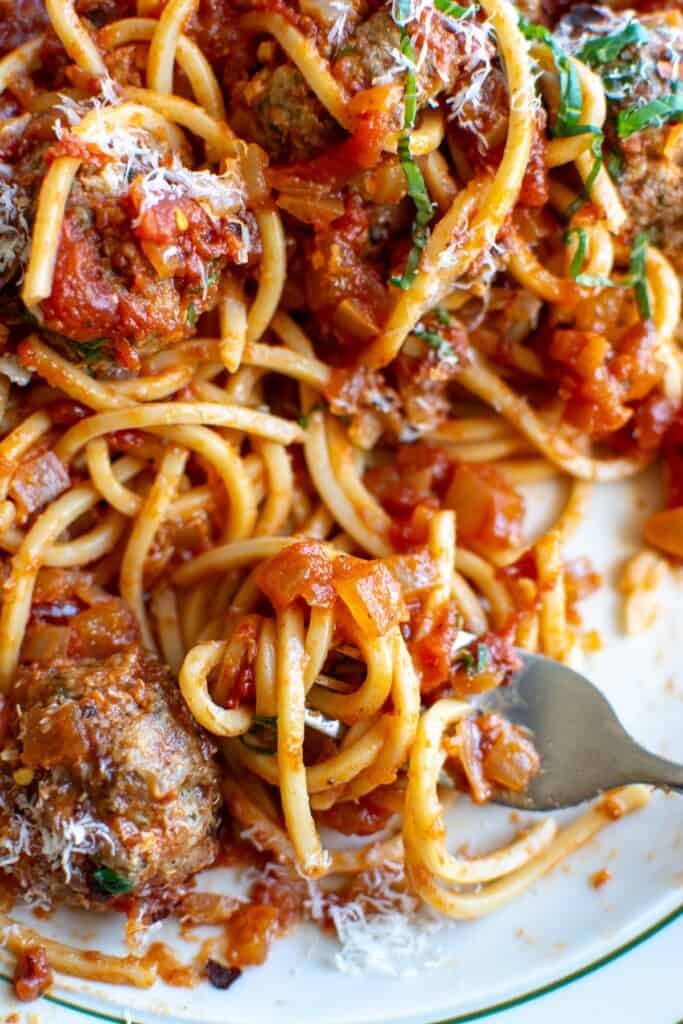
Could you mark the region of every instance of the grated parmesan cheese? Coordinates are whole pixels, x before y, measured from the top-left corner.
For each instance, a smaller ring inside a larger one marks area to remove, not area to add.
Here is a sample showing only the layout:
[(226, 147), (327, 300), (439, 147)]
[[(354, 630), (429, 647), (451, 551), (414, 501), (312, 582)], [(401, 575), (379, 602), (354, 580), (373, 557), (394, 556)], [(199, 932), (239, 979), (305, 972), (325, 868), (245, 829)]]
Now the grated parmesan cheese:
[[(0, 861), (0, 867), (15, 863), (23, 853), (44, 856), (53, 870), (61, 870), (67, 885), (72, 877), (74, 856), (96, 854), (105, 844), (113, 854), (116, 848), (115, 840), (106, 824), (86, 812), (77, 817), (57, 818), (52, 828), (48, 828), (43, 820), (40, 800), (31, 800), (21, 792), (16, 799), (17, 814), (12, 815), (11, 826), (17, 838), (13, 840), (4, 836), (2, 843), (8, 852)], [(46, 899), (39, 894), (39, 882), (31, 896), (31, 902), (36, 903)]]
[(445, 961), (449, 956), (447, 943), (440, 943), (439, 938), (450, 937), (456, 925), (447, 919), (440, 919), (421, 905), (419, 900), (405, 891), (405, 880), (402, 865), (389, 865), (380, 871), (376, 870), (365, 877), (368, 892), (354, 902), (340, 906), (330, 906), (329, 913), (342, 949), (334, 956), (334, 964), (342, 972), (353, 975), (368, 971), (400, 977), (418, 974)]
[(20, 817), (13, 815), (10, 820), (10, 830), (17, 833), (16, 838), (12, 838), (12, 835), (5, 835), (0, 842), (0, 853), (0, 869), (9, 867), (16, 863), (22, 855), (30, 853), (30, 828), (27, 821)]
[(66, 884), (70, 882), (73, 868), (72, 859), (76, 854), (91, 855), (97, 852), (103, 843), (109, 847), (110, 852), (115, 852), (115, 844), (109, 828), (102, 822), (94, 818), (88, 813), (79, 818), (58, 819), (55, 829), (49, 830), (42, 825), (39, 827), (43, 854), (53, 867), (61, 866)]
[[(143, 130), (134, 128), (124, 129), (117, 128), (112, 131), (103, 129), (89, 136), (88, 141), (111, 160), (101, 171), (87, 175), (83, 185), (102, 188), (114, 195), (123, 195), (127, 193), (130, 183), (136, 175), (157, 169), (160, 165), (163, 153), (153, 136)], [(103, 78), (100, 96), (88, 100), (76, 102), (70, 96), (62, 95), (56, 108), (64, 115), (68, 128), (74, 128), (90, 112), (114, 106), (121, 102), (116, 84), (109, 78)], [(60, 141), (64, 136), (66, 130), (63, 121), (57, 120), (54, 126), (54, 133)]]
[(139, 186), (144, 194), (141, 212), (145, 211), (167, 196), (178, 197), (189, 195), (196, 200), (214, 221), (235, 211), (244, 205), (245, 197), (241, 181), (231, 166), (220, 176), (207, 171), (195, 171), (184, 167), (176, 157), (170, 166), (160, 166), (148, 172)]
[(355, 6), (348, 0), (330, 0), (327, 6), (334, 17), (328, 33), (328, 43), (334, 48), (339, 47), (343, 42), (347, 33), (347, 27), (349, 18), (355, 14)]
[(28, 261), (30, 249), (30, 232), (26, 216), (29, 200), (27, 195), (21, 187), (0, 177), (0, 276), (18, 264), (23, 267)]
[[(450, 19), (449, 23), (454, 32), (461, 38), (466, 62), (462, 71), (468, 78), (467, 83), (446, 100), (449, 110), (449, 118), (458, 120), (463, 127), (470, 130), (477, 136), (480, 147), (484, 146), (485, 141), (478, 124), (478, 115), (482, 113), (482, 100), (483, 88), (494, 71), (495, 48), (491, 40), (487, 24), (480, 24), (472, 19), (463, 19), (455, 21)], [(498, 74), (502, 74), (499, 69), (495, 69)]]
[(0, 356), (0, 375), (4, 375), (13, 383), (23, 387), (29, 383), (32, 377), (32, 373), (20, 365), (16, 357), (12, 356)]
[[(81, 179), (85, 190), (101, 190), (113, 195), (126, 195), (135, 177), (143, 176), (140, 186), (143, 196), (141, 213), (158, 203), (162, 198), (188, 196), (200, 204), (205, 212), (215, 221), (244, 211), (246, 199), (243, 184), (237, 172), (237, 161), (232, 162), (220, 176), (207, 170), (192, 170), (184, 166), (176, 154), (168, 165), (168, 154), (151, 134), (143, 130), (134, 128), (116, 129), (112, 131), (102, 130), (89, 135), (88, 141), (110, 159), (100, 171), (90, 171)], [(115, 84), (109, 80), (103, 82), (101, 97), (80, 104), (65, 95), (58, 107), (65, 115), (69, 127), (73, 127), (91, 110), (114, 105), (119, 99)], [(244, 221), (233, 216), (232, 225), (239, 234), (241, 245), (235, 262), (246, 262), (250, 242), (249, 231)], [(64, 125), (58, 121), (54, 130), (58, 138), (64, 137)], [(205, 267), (203, 285), (205, 295), (208, 289), (208, 272)]]
[[(195, 171), (184, 167), (176, 157), (171, 166), (159, 166), (147, 173), (139, 185), (144, 197), (140, 212), (143, 213), (164, 198), (188, 196), (199, 204), (207, 215), (214, 221), (227, 218), (240, 237), (240, 246), (236, 256), (236, 263), (246, 262), (250, 244), (250, 233), (247, 225), (237, 214), (243, 213), (246, 200), (242, 182), (233, 163), (222, 174), (218, 175), (205, 170)], [(208, 290), (208, 268), (202, 267), (202, 281), (204, 296)]]

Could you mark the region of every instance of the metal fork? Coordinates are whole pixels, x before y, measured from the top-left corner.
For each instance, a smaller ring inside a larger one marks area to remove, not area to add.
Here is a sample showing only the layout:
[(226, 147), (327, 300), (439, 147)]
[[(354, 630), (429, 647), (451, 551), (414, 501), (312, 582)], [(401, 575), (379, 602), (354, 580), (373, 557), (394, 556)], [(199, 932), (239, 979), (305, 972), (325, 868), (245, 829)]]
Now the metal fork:
[(683, 766), (648, 752), (625, 731), (609, 702), (596, 687), (583, 676), (567, 666), (547, 658), (518, 651), (524, 666), (512, 679), (509, 685), (485, 693), (475, 701), (480, 711), (495, 711), (530, 733), (541, 760), (541, 770), (524, 793), (496, 789), (492, 801), (512, 807), (539, 811), (575, 806), (609, 789), (629, 783), (648, 783), (661, 788), (683, 792)]

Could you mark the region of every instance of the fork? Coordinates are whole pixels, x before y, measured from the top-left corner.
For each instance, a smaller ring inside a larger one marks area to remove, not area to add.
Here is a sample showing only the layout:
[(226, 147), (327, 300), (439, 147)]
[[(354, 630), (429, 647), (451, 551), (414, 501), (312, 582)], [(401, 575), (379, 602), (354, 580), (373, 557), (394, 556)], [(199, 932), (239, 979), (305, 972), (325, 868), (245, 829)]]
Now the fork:
[(683, 792), (683, 766), (652, 754), (636, 742), (625, 730), (607, 699), (589, 680), (570, 667), (545, 657), (518, 650), (523, 666), (512, 678), (509, 685), (484, 693), (474, 702), (477, 710), (498, 712), (509, 721), (530, 733), (541, 762), (541, 772), (531, 780), (525, 792), (516, 792), (500, 788), (494, 789), (493, 802), (525, 810), (540, 811), (574, 806), (592, 798), (609, 789), (630, 783), (646, 783), (668, 790)]

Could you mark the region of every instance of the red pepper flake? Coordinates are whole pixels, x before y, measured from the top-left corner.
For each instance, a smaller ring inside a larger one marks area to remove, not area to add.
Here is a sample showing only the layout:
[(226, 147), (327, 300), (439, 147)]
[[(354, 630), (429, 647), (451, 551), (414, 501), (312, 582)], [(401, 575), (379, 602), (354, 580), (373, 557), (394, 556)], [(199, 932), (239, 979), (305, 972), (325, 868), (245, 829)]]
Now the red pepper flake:
[(242, 972), (240, 968), (226, 966), (214, 960), (208, 959), (206, 968), (208, 979), (211, 985), (215, 988), (222, 990), (228, 989), (240, 976)]
[(612, 879), (612, 874), (608, 869), (602, 868), (594, 873), (591, 877), (591, 884), (596, 891)]

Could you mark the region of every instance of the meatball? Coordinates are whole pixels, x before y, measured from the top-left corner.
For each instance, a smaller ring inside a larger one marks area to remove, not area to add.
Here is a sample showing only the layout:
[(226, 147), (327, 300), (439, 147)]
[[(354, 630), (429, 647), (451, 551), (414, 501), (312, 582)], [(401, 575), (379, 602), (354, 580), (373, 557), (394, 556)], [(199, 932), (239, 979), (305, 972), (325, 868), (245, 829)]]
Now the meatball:
[(11, 876), (21, 895), (30, 903), (48, 908), (61, 901), (87, 909), (120, 906), (131, 898), (169, 907), (180, 897), (182, 883), (215, 860), (220, 795), (213, 746), (192, 721), (168, 669), (136, 647), (102, 660), (58, 660), (49, 666), (33, 664), (19, 669), (7, 702), (0, 769), (0, 869)]
[(246, 85), (241, 85), (236, 91), (234, 99), (236, 105), (232, 122), (235, 130), (259, 144), (268, 152), (274, 163), (286, 163), (308, 159), (315, 156), (326, 147), (339, 139), (340, 132), (335, 122), (308, 86), (301, 72), (293, 64), (283, 64), (273, 69), (264, 68), (257, 72)]
[(0, 56), (14, 49), (39, 32), (44, 30), (48, 23), (48, 19), (42, 0), (0, 0)]
[[(625, 47), (609, 63), (595, 62), (594, 69), (601, 76), (607, 97), (608, 115), (606, 129), (609, 145), (619, 157), (621, 166), (617, 172), (619, 193), (631, 217), (634, 229), (651, 231), (653, 240), (678, 262), (678, 271), (683, 271), (680, 254), (683, 237), (683, 148), (674, 154), (666, 151), (672, 123), (646, 126), (624, 138), (619, 138), (618, 123), (619, 116), (657, 100), (669, 97), (680, 78), (680, 70), (683, 59), (683, 34), (680, 17), (668, 10), (638, 16), (644, 37)], [(578, 5), (559, 24), (556, 35), (561, 46), (569, 52), (579, 54), (590, 41), (622, 32), (636, 16), (633, 11), (612, 11), (602, 6)]]
[(256, 233), (252, 214), (246, 209), (245, 188), (237, 159), (228, 161), (221, 175), (185, 165), (192, 160), (189, 152), (172, 152), (148, 132), (123, 127), (86, 141), (69, 130), (89, 112), (87, 103), (70, 105), (64, 100), (67, 121), (56, 120), (55, 112), (34, 117), (21, 137), (13, 140), (5, 157), (13, 172), (0, 185), (0, 283), (11, 280), (17, 288), (30, 251), (26, 240), (35, 219), (38, 197), (46, 166), (59, 157), (75, 156), (82, 162), (69, 194), (55, 262), (51, 293), (30, 311), (70, 356), (84, 362), (101, 377), (137, 371), (144, 352), (171, 344), (195, 333), (197, 318), (217, 305), (221, 275), (233, 264), (245, 264), (255, 252)]
[[(405, 61), (401, 59), (401, 31), (388, 10), (378, 10), (358, 26), (346, 42), (334, 68), (335, 73), (349, 90), (354, 93), (395, 79), (399, 82), (405, 74)], [(462, 36), (450, 29), (445, 21), (436, 16), (426, 20), (409, 23), (408, 30), (418, 57), (416, 71), (418, 102), (421, 107), (442, 91), (450, 92), (467, 62), (471, 64), (471, 56), (465, 57)], [(422, 50), (426, 37), (429, 45)]]

